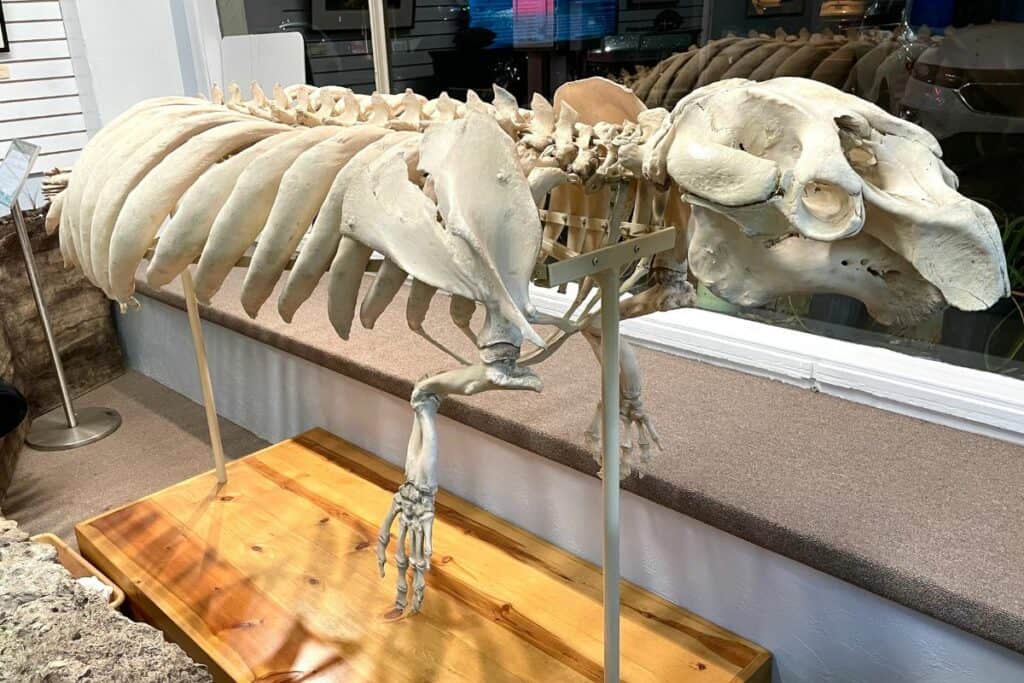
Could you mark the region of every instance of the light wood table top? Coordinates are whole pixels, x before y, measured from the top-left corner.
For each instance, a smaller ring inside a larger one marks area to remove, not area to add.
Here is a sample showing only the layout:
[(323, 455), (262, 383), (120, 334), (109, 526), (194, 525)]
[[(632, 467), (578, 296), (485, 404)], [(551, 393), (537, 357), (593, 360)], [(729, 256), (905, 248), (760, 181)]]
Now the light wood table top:
[[(445, 491), (438, 493), (433, 559), (422, 613), (403, 616), (393, 614), (395, 567), (391, 558), (386, 579), (378, 577), (375, 550), (378, 526), (403, 475), (399, 469), (321, 430), (314, 430), (228, 464), (229, 483), (219, 488), (211, 471), (76, 526), (81, 552), (123, 588), (133, 614), (155, 624), (223, 681), (594, 681), (602, 678), (601, 570)], [(723, 682), (770, 681), (770, 652), (650, 593), (623, 582), (622, 678), (629, 681)]]

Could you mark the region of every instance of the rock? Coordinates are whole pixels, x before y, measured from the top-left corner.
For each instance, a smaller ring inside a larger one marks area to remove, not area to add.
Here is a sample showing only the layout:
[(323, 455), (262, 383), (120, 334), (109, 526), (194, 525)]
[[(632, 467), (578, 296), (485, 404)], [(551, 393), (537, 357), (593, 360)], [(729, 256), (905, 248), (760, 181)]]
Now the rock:
[(0, 548), (12, 543), (22, 542), (28, 539), (29, 535), (17, 528), (17, 524), (12, 520), (0, 518)]
[[(17, 455), (23, 445), (29, 429), (29, 422), (26, 418), (13, 432), (0, 437), (0, 504), (2, 504), (6, 490), (12, 478), (17, 459)], [(1, 321), (0, 324), (0, 377), (14, 385), (18, 389), (23, 391), (24, 387), (15, 372), (13, 354)], [(0, 532), (0, 543), (3, 543), (3, 532)]]
[(213, 680), (206, 668), (194, 662), (176, 645), (166, 642), (159, 631), (147, 625), (132, 621), (110, 608), (102, 594), (76, 582), (56, 560), (56, 550), (50, 546), (30, 542), (13, 522), (0, 516), (0, 682), (77, 683), (135, 682), (144, 683), (204, 683)]

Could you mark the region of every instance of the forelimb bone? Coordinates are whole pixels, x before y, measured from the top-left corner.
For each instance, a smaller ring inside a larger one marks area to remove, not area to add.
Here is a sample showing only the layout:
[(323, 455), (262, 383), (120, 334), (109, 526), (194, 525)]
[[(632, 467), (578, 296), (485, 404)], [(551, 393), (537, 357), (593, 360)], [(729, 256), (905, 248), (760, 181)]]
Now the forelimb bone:
[[(652, 455), (651, 445), (660, 447), (659, 437), (641, 401), (642, 375), (638, 361), (630, 344), (623, 339), (620, 343), (620, 410), (622, 461), (622, 477), (628, 476), (634, 470), (641, 471)], [(686, 280), (686, 261), (677, 259), (670, 251), (655, 256), (651, 270), (652, 287), (619, 303), (620, 320), (644, 316), (655, 311), (665, 311), (696, 305), (694, 289)], [(600, 359), (601, 331), (598, 315), (592, 315), (580, 323), (581, 332)], [(594, 419), (585, 434), (589, 442), (596, 443), (600, 440), (599, 427), (602, 407), (599, 403)], [(631, 437), (635, 431), (636, 449)]]
[(438, 449), (436, 426), (437, 411), (444, 397), (450, 395), (471, 395), (495, 389), (541, 391), (541, 380), (530, 370), (516, 365), (519, 349), (507, 344), (500, 344), (485, 349), (481, 356), (495, 360), (441, 373), (418, 382), (413, 389), (410, 402), (415, 413), (405, 469), (406, 480), (396, 493), (379, 532), (377, 552), (379, 570), (383, 578), (387, 549), (391, 536), (390, 528), (397, 516), (399, 523), (396, 563), (398, 574), (395, 609), (403, 613), (408, 603), (407, 565), (411, 563), (413, 571), (412, 594), (412, 612), (420, 611), (425, 589), (425, 573), (429, 569), (432, 550), (432, 531), (435, 513)]

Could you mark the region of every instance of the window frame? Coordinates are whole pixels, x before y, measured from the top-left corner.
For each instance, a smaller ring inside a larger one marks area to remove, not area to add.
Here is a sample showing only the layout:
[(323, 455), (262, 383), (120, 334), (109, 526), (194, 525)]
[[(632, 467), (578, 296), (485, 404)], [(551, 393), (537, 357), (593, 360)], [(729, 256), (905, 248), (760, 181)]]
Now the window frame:
[[(888, 349), (864, 345), (695, 308), (685, 308), (622, 321), (621, 336), (640, 346), (782, 382), (938, 424), (1018, 444), (1024, 446), (1024, 381), (992, 373), (901, 353)], [(574, 298), (573, 289), (564, 293), (531, 285), (531, 301), (543, 314), (562, 315)]]

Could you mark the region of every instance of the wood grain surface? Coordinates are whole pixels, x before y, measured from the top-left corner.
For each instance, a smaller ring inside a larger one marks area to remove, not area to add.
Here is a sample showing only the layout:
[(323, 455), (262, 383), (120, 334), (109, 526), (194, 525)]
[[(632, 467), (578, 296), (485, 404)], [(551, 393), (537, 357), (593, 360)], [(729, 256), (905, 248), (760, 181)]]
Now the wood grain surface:
[[(602, 676), (601, 574), (599, 569), (443, 490), (438, 496), (433, 559), (422, 613), (406, 617), (393, 614), (395, 567), (391, 559), (385, 580), (378, 576), (375, 556), (376, 530), (403, 475), (399, 469), (321, 430), (314, 430), (228, 464), (228, 484), (218, 487), (212, 471), (76, 526), (81, 552), (124, 589), (132, 613), (158, 626), (223, 681), (600, 681)], [(770, 654), (762, 648), (623, 581), (622, 676), (626, 681), (769, 682)]]

